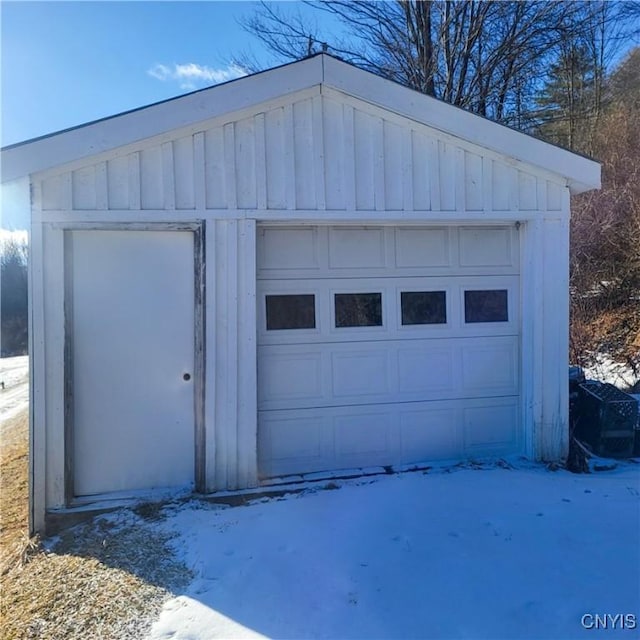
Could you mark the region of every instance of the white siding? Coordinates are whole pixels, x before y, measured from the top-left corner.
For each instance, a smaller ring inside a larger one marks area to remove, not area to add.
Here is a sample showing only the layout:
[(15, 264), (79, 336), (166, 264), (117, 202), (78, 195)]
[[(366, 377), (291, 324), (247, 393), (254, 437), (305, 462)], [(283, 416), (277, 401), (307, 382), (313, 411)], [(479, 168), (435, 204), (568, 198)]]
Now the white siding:
[(175, 208), (183, 210), (187, 210), (195, 208), (195, 179), (194, 138), (191, 136), (175, 140), (172, 144), (173, 145), (170, 171), (174, 172), (175, 198)]
[(213, 257), (206, 263), (206, 308), (207, 322), (206, 349), (207, 353), (206, 410), (207, 439), (206, 450), (206, 483), (209, 490), (224, 488), (233, 489), (254, 486), (257, 482), (256, 459), (256, 442), (257, 420), (256, 395), (255, 244), (255, 221), (222, 221), (208, 223), (206, 233), (206, 254)]
[[(196, 187), (200, 173), (204, 175), (205, 207), (210, 210), (277, 211), (298, 209), (303, 211), (468, 212), (480, 215), (489, 212), (560, 211), (563, 184), (532, 172), (521, 164), (415, 122), (350, 99), (340, 100), (336, 92), (296, 100), (213, 126), (195, 134), (160, 143), (150, 141), (133, 151), (42, 180), (43, 210), (173, 210), (187, 211), (196, 208)], [(204, 135), (204, 155), (197, 154), (195, 140)]]

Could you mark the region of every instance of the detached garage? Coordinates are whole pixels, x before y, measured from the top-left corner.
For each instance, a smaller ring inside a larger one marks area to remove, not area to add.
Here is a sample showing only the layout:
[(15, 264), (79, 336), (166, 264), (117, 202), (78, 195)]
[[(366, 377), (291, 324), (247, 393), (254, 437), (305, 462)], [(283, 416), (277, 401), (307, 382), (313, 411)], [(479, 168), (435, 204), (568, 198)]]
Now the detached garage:
[(523, 455), (537, 459), (560, 459), (567, 450), (568, 232), (570, 194), (600, 187), (599, 164), (357, 69), (324, 53), (298, 62), (1, 150), (3, 196), (31, 210), (32, 529), (43, 530), (47, 519), (101, 502), (181, 489), (206, 493), (247, 488), (310, 477), (473, 457)]

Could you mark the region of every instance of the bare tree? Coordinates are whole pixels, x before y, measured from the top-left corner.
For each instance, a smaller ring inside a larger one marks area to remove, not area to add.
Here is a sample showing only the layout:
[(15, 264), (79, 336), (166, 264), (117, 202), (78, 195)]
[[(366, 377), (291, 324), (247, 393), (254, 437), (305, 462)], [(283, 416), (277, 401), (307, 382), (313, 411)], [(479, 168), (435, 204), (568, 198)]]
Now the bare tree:
[(566, 25), (567, 34), (558, 44), (554, 59), (536, 100), (540, 108), (537, 114), (538, 125), (536, 133), (552, 141), (584, 153), (593, 154), (595, 137), (598, 130), (603, 110), (609, 97), (606, 92), (608, 72), (624, 48), (629, 46), (633, 34), (638, 32), (638, 23), (633, 16), (632, 9), (640, 4), (636, 2), (611, 3), (601, 0), (594, 0), (581, 8), (577, 15), (580, 23)]
[(594, 150), (603, 164), (603, 184), (601, 190), (574, 198), (571, 225), (571, 287), (572, 291), (571, 354), (574, 361), (584, 363), (594, 353), (605, 352), (628, 364), (640, 373), (640, 73), (640, 47), (627, 56), (608, 83), (609, 100), (603, 111), (593, 140)]
[(299, 59), (327, 47), (331, 53), (372, 72), (479, 114), (526, 130), (538, 121), (534, 99), (554, 63), (570, 43), (585, 39), (586, 32), (593, 35), (586, 40), (595, 46), (588, 53), (602, 70), (604, 48), (596, 46), (605, 40), (597, 35), (613, 24), (632, 24), (620, 7), (603, 2), (547, 2), (528, 0), (498, 2), (487, 0), (392, 0), (381, 2), (365, 0), (326, 0), (322, 2), (304, 2), (317, 11), (330, 14), (344, 25), (346, 36), (339, 38), (321, 32), (297, 13), (288, 12), (276, 4), (263, 2), (255, 14), (244, 20), (243, 26), (279, 58), (284, 60)]

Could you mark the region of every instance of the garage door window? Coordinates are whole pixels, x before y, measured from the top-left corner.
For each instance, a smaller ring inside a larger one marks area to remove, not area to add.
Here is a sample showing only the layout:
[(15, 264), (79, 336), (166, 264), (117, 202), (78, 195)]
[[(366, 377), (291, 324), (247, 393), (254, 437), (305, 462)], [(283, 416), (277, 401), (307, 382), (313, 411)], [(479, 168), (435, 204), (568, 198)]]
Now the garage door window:
[(402, 325), (446, 324), (446, 291), (412, 291), (410, 292), (401, 292), (401, 303)]
[(340, 294), (335, 294), (335, 328), (382, 326), (382, 293), (342, 293)]
[(508, 294), (507, 290), (502, 289), (500, 290), (471, 290), (465, 291), (465, 323), (471, 323), (496, 322), (508, 322)]
[(266, 320), (267, 330), (306, 329), (315, 329), (316, 325), (315, 318), (315, 296), (312, 294), (290, 294), (286, 295), (266, 295)]

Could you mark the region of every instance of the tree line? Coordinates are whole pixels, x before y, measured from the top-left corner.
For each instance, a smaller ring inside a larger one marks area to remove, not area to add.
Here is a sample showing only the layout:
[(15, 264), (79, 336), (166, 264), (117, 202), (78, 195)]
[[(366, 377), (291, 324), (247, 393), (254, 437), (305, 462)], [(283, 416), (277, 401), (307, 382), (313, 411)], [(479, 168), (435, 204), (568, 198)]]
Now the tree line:
[(0, 240), (0, 357), (7, 357), (26, 354), (28, 347), (28, 306), (27, 293), (28, 281), (27, 273), (28, 245), (26, 240), (20, 240), (14, 234), (4, 240)]

